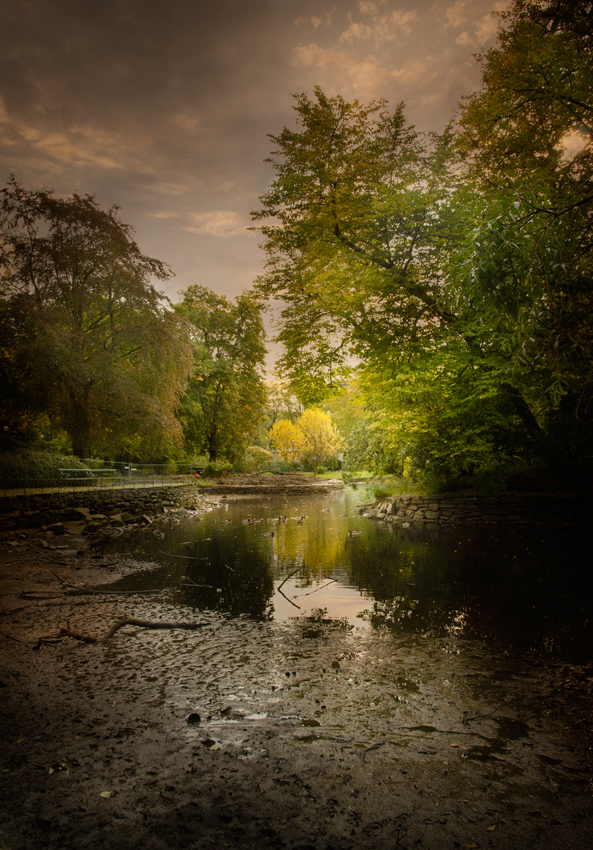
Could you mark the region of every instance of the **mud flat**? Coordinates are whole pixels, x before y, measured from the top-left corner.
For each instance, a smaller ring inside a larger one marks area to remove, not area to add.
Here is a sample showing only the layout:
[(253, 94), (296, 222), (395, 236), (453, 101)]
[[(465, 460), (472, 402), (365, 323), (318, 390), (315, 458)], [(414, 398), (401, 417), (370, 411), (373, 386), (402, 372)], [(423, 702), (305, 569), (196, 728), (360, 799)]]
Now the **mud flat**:
[[(142, 566), (124, 554), (106, 556), (85, 542), (59, 549), (41, 545), (37, 532), (2, 539), (0, 561), (2, 666), (0, 712), (2, 732), (0, 846), (11, 850), (129, 848), (269, 848), (354, 850), (372, 848), (586, 848), (593, 838), (591, 750), (592, 666), (572, 664), (535, 653), (513, 653), (476, 640), (356, 629), (320, 615), (288, 623), (262, 622), (174, 605), (168, 589), (156, 594), (81, 593), (80, 586), (95, 587)], [(106, 640), (110, 624), (126, 616), (145, 621), (200, 625), (197, 629), (123, 627)], [(59, 633), (65, 627), (98, 641), (91, 643)]]

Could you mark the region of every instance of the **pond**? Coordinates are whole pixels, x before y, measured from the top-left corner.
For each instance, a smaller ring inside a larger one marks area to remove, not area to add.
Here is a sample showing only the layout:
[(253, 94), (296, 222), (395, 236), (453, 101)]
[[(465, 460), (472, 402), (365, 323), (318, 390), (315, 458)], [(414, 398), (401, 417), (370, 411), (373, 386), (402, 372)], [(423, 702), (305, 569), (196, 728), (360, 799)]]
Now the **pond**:
[(143, 532), (109, 544), (112, 549), (129, 552), (148, 567), (112, 586), (118, 589), (166, 589), (169, 601), (181, 607), (213, 611), (227, 616), (265, 622), (306, 624), (311, 638), (317, 635), (316, 623), (337, 623), (357, 634), (372, 631), (440, 638), (448, 636), (489, 643), (510, 651), (532, 651), (582, 664), (593, 658), (593, 636), (588, 607), (587, 575), (582, 534), (567, 528), (492, 527), (488, 529), (422, 525), (407, 528), (362, 517), (359, 510), (367, 492), (346, 489), (323, 496), (236, 498), (221, 501), (221, 507), (199, 517), (167, 520), (161, 531)]

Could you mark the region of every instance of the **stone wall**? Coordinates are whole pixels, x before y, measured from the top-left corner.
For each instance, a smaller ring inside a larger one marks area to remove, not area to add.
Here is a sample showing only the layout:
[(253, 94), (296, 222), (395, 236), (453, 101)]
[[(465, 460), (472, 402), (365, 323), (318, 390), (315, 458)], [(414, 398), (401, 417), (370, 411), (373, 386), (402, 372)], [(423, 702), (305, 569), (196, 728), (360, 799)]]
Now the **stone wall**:
[(86, 508), (92, 514), (101, 514), (105, 515), (122, 514), (138, 517), (144, 514), (156, 515), (183, 508), (196, 508), (204, 503), (205, 497), (197, 487), (191, 485), (166, 488), (149, 488), (122, 490), (83, 491), (58, 494), (36, 494), (6, 497), (0, 498), (0, 527), (9, 528), (40, 525), (58, 521), (75, 508)]
[(477, 524), (484, 525), (501, 523), (506, 524), (580, 524), (589, 523), (593, 515), (593, 493), (579, 494), (503, 494), (491, 497), (476, 495), (447, 493), (434, 496), (400, 496), (380, 500), (364, 509), (364, 516), (401, 524), (416, 522), (431, 522), (453, 524)]

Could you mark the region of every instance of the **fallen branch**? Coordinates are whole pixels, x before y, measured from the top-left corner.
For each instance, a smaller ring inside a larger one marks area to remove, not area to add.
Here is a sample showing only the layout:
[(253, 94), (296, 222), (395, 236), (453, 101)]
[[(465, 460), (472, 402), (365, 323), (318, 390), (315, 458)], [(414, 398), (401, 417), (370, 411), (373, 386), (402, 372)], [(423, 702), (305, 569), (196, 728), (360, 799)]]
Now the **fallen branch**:
[(321, 586), (310, 592), (303, 594), (295, 595), (294, 598), (298, 598), (301, 596), (307, 596), (311, 595), (328, 586), (332, 583), (334, 583), (338, 580), (333, 579), (329, 581), (326, 584)]
[(278, 590), (280, 590), (286, 582), (286, 581), (299, 572), (299, 569), (296, 569), (282, 581), (283, 582), (279, 585)]
[(71, 628), (69, 623), (55, 635), (40, 637), (35, 648), (38, 649), (44, 643), (60, 642), (63, 637), (71, 637), (82, 642), (94, 644), (109, 640), (117, 631), (125, 626), (130, 625), (150, 629), (177, 629), (194, 630), (209, 625), (206, 623), (183, 623), (141, 620), (133, 617), (123, 617), (116, 620), (109, 629), (103, 638), (98, 638), (76, 631)]
[(111, 637), (121, 628), (127, 625), (133, 625), (144, 628), (153, 629), (176, 629), (193, 630), (198, 629), (207, 625), (207, 623), (173, 623), (158, 621), (147, 621), (138, 619), (131, 617), (126, 617), (119, 620), (110, 627), (104, 639), (107, 640)]
[(70, 583), (57, 574), (54, 570), (50, 570), (67, 589), (63, 591), (66, 595), (111, 595), (134, 594), (153, 594), (163, 592), (159, 589), (133, 590), (100, 590)]
[(292, 605), (298, 609), (301, 610), (301, 606), (299, 606), (287, 597), (281, 589), (280, 590), (281, 586), (278, 588), (278, 592)]
[(22, 644), (26, 643), (26, 642), (19, 639), (10, 634), (0, 630), (0, 634), (9, 639), (13, 640)]

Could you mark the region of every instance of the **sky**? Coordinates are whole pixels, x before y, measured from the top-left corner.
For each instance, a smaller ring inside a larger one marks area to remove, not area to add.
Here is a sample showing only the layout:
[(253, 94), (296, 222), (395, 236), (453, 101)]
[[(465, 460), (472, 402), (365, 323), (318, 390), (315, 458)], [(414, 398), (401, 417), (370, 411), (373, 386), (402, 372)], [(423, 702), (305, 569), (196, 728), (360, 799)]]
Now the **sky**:
[(421, 131), (443, 131), (461, 97), (480, 86), (480, 69), (473, 55), (495, 43), (497, 21), (490, 12), (510, 4), (487, 0), (193, 0), (0, 0), (0, 30), (3, 34), (0, 61), (0, 180), (3, 186), (12, 172), (27, 189), (52, 188), (60, 195), (92, 193), (103, 207), (120, 206), (122, 220), (134, 227), (141, 252), (168, 263), (176, 277), (162, 287), (175, 302), (183, 289), (194, 282), (232, 298), (251, 286), (263, 267), (258, 234), (248, 231), (251, 213), (273, 178), (272, 166), (264, 161), (273, 146), (267, 134), (278, 135), (284, 126), (294, 126), (293, 93), (312, 93), (315, 85), (349, 100), (405, 102), (408, 119)]

